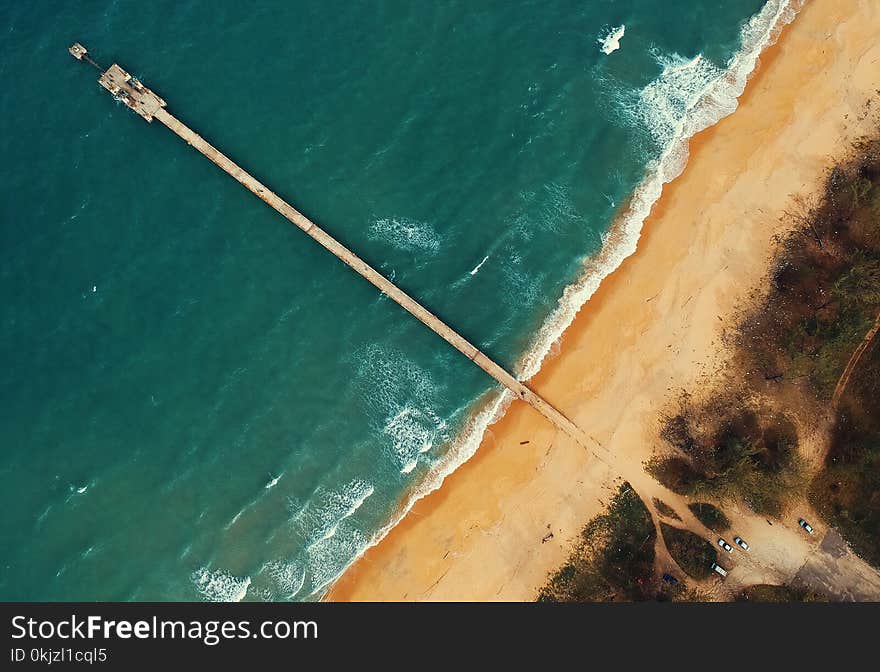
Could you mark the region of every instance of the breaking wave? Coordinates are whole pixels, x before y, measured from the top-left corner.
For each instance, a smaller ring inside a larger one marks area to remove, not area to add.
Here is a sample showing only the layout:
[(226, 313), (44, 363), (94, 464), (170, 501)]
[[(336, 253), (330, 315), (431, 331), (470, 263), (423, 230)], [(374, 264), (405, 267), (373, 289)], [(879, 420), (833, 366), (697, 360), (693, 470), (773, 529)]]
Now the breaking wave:
[(531, 348), (519, 364), (516, 372), (520, 379), (527, 380), (539, 371), (542, 363), (581, 308), (595, 292), (602, 280), (619, 267), (636, 249), (644, 222), (660, 196), (664, 186), (682, 173), (688, 160), (688, 146), (690, 138), (734, 112), (750, 76), (754, 71), (763, 50), (774, 43), (782, 29), (794, 19), (804, 0), (770, 0), (742, 28), (740, 49), (723, 69), (716, 66), (701, 55), (688, 59), (675, 55), (669, 57), (657, 56), (663, 68), (660, 76), (639, 91), (626, 111), (634, 122), (647, 129), (660, 150), (659, 156), (648, 167), (647, 174), (632, 196), (628, 209), (613, 225), (599, 254), (586, 260), (581, 276), (564, 290), (556, 308), (542, 326)]
[(434, 411), (438, 391), (431, 375), (398, 350), (371, 344), (355, 353), (358, 371), (357, 382), (368, 405), (375, 413), (374, 417), (385, 417), (384, 424), (375, 428), (386, 440), (386, 448), (402, 474), (408, 474), (414, 470), (420, 457), (433, 447), (450, 439), (448, 424)]
[(289, 600), (295, 597), (302, 588), (305, 581), (305, 570), (300, 566), (296, 564), (276, 560), (267, 564), (265, 569), (272, 582), (274, 596), (281, 599)]
[[(513, 396), (508, 390), (491, 390), (479, 411), (472, 416), (447, 451), (433, 462), (427, 474), (417, 487), (410, 492), (402, 505), (395, 513), (391, 520), (355, 549), (347, 548), (342, 551), (354, 551), (349, 560), (332, 575), (324, 569), (323, 576), (324, 581), (313, 588), (315, 594), (328, 587), (353, 563), (371, 548), (379, 543), (409, 512), (417, 502), (440, 488), (447, 477), (470, 459), (476, 452), (489, 426), (502, 416), (509, 405), (513, 400)], [(321, 545), (316, 551), (314, 560), (324, 560), (318, 565), (325, 568), (332, 564), (333, 557), (326, 545)], [(311, 557), (314, 549), (309, 548)]]
[(251, 577), (237, 577), (223, 570), (210, 570), (207, 566), (194, 571), (191, 577), (193, 583), (197, 591), (206, 601), (219, 602), (241, 602), (246, 595), (251, 582)]
[(277, 564), (267, 568), (276, 585), (287, 583), (296, 588), (292, 596), (304, 591), (305, 596), (313, 595), (340, 574), (350, 563), (350, 558), (355, 557), (365, 542), (363, 535), (352, 523), (351, 518), (375, 492), (374, 486), (366, 481), (357, 478), (341, 488), (330, 490), (319, 489), (309, 500), (305, 506), (294, 513), (290, 521), (307, 542), (305, 550), (305, 565), (300, 579), (298, 567), (285, 568)]
[(405, 474), (411, 472), (417, 465), (419, 456), (427, 452), (434, 446), (438, 436), (441, 436), (446, 426), (445, 422), (429, 410), (427, 412), (407, 406), (389, 418), (382, 432), (392, 440), (392, 450), (401, 467), (400, 472)]
[(313, 501), (318, 501), (317, 505), (311, 505), (303, 512), (304, 520), (308, 522), (311, 529), (312, 545), (328, 539), (334, 536), (343, 522), (354, 514), (375, 491), (373, 485), (363, 480), (354, 480), (342, 489), (318, 494)]

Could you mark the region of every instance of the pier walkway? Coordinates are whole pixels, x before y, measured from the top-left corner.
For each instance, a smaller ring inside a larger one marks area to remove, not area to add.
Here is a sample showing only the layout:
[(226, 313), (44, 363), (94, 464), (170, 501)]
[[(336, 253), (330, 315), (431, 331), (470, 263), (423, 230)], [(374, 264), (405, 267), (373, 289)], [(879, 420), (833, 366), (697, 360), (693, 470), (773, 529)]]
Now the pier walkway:
[[(576, 424), (494, 361), (397, 286), (214, 147), (203, 138), (168, 112), (165, 101), (115, 63), (102, 74), (98, 82), (118, 100), (149, 122), (157, 120), (164, 125), (326, 249), (446, 341), (521, 400), (526, 402), (558, 428), (573, 438), (584, 447), (592, 450), (594, 446), (588, 442), (586, 434)], [(99, 67), (87, 57), (87, 50), (77, 42), (68, 50), (76, 59), (84, 59)]]

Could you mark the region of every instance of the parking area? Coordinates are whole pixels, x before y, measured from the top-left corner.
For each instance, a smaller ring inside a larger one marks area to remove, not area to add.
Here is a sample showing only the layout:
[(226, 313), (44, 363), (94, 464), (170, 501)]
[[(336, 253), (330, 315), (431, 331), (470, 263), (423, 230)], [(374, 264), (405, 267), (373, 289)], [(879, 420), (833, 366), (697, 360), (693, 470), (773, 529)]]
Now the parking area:
[(839, 533), (833, 529), (829, 529), (819, 547), (809, 556), (792, 581), (793, 586), (806, 588), (826, 593), (842, 601), (880, 601), (880, 576), (870, 565), (853, 553)]

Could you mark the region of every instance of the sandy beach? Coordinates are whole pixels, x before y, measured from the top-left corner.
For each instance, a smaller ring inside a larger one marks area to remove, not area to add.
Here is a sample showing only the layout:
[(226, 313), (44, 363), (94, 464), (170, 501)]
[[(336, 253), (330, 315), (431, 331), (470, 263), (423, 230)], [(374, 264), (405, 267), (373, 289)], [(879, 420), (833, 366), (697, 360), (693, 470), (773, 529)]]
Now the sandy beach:
[(644, 497), (657, 487), (640, 467), (657, 445), (657, 417), (681, 389), (692, 387), (724, 363), (723, 331), (735, 323), (736, 313), (765, 276), (775, 247), (774, 238), (788, 226), (782, 212), (792, 207), (794, 196), (814, 190), (837, 155), (868, 130), (880, 100), (880, 5), (874, 0), (811, 0), (764, 55), (734, 113), (692, 139), (689, 164), (680, 178), (668, 185), (644, 227), (637, 251), (609, 276), (586, 304), (530, 386), (584, 428), (598, 443), (595, 453), (584, 450), (523, 403), (514, 402), (502, 419), (491, 426), (476, 455), (447, 479), (442, 488), (417, 503), (404, 520), (339, 578), (328, 600), (533, 600), (549, 574), (565, 560), (575, 536), (604, 507), (621, 477), (629, 480)]

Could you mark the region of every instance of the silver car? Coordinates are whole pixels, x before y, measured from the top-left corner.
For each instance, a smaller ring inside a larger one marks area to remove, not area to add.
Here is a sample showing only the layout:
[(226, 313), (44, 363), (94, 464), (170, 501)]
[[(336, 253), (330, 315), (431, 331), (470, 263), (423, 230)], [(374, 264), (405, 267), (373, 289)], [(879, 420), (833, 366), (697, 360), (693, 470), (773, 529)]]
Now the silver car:
[(813, 534), (813, 529), (809, 523), (803, 519), (801, 518), (798, 522), (799, 526), (801, 526), (804, 530), (810, 534)]
[(749, 551), (749, 546), (747, 542), (737, 535), (734, 539), (735, 544), (745, 551)]
[(732, 553), (732, 549), (731, 545), (722, 538), (719, 538), (717, 544), (722, 548), (729, 553)]
[(712, 563), (711, 568), (714, 572), (718, 573), (720, 576), (725, 577), (727, 576), (727, 571), (722, 567), (716, 563)]

